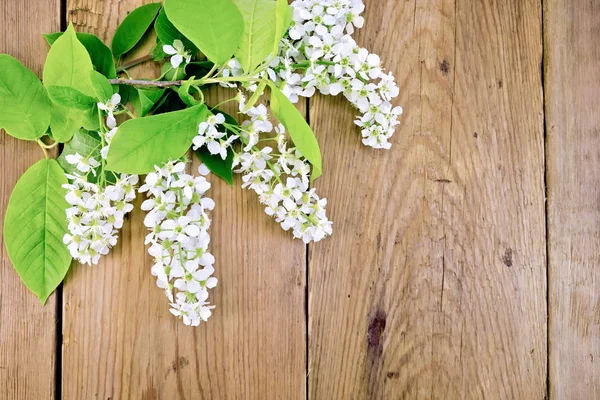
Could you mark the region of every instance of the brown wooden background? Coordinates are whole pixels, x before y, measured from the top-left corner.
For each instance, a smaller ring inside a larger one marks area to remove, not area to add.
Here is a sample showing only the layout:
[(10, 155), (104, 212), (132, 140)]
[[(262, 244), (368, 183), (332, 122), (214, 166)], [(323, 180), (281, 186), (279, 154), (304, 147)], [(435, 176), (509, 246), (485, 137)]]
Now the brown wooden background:
[[(209, 323), (193, 330), (170, 316), (163, 294), (155, 286), (143, 242), (143, 213), (136, 209), (122, 232), (119, 246), (98, 267), (73, 267), (65, 283), (43, 308), (21, 283), (0, 245), (0, 398), (15, 399), (515, 399), (600, 399), (600, 28), (600, 0), (366, 0), (366, 24), (357, 34), (358, 43), (377, 53), (399, 81), (405, 114), (389, 152), (364, 148), (352, 123), (354, 113), (344, 100), (317, 96), (302, 106), (323, 147), (325, 175), (316, 183), (320, 194), (329, 199), (328, 212), (334, 223), (334, 237), (307, 247), (284, 232), (262, 212), (254, 194), (216, 182), (211, 193), (217, 203), (211, 235), (220, 285), (211, 296), (218, 308)], [(12, 54), (40, 74), (48, 47), (40, 34), (64, 29), (66, 20), (109, 41), (118, 23), (143, 0), (23, 0), (0, 0), (0, 51)], [(36, 145), (0, 135), (1, 212), (19, 175), (43, 155)], [(150, 66), (137, 72), (155, 74)]]

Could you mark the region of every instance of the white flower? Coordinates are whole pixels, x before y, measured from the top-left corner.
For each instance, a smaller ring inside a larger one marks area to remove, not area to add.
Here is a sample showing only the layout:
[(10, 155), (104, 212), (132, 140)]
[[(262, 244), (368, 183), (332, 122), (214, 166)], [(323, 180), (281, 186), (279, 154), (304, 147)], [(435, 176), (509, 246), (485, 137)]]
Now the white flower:
[(97, 104), (98, 108), (103, 111), (106, 111), (108, 115), (106, 123), (109, 129), (114, 129), (116, 126), (116, 120), (114, 116), (114, 112), (118, 107), (121, 101), (121, 97), (118, 93), (114, 93), (105, 103), (99, 102)]
[(95, 168), (100, 167), (100, 163), (92, 157), (84, 157), (77, 153), (73, 154), (69, 154), (65, 156), (66, 161), (71, 165), (75, 165), (76, 169), (82, 172), (86, 173), (91, 171), (95, 175), (96, 173)]
[(211, 154), (219, 154), (224, 161), (227, 156), (227, 150), (233, 141), (237, 140), (237, 136), (231, 135), (225, 139), (223, 138), (227, 135), (225, 129), (218, 130), (218, 126), (223, 124), (225, 122), (225, 118), (223, 114), (219, 113), (218, 114), (209, 116), (206, 122), (199, 123), (198, 135), (193, 140), (193, 149), (195, 150), (205, 145)]
[(184, 48), (183, 42), (177, 39), (173, 41), (173, 45), (163, 45), (163, 50), (166, 54), (171, 55), (170, 61), (173, 68), (178, 68), (180, 64), (184, 62), (189, 63), (191, 59), (191, 53)]

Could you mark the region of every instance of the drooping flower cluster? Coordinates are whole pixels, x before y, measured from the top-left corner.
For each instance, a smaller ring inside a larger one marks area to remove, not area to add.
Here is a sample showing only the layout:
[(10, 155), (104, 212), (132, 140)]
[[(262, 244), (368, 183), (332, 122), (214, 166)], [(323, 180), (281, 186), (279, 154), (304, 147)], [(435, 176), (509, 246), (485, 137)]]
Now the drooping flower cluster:
[(213, 200), (205, 196), (211, 185), (205, 178), (209, 170), (202, 164), (199, 169), (200, 176), (195, 176), (185, 173), (185, 162), (169, 162), (161, 167), (155, 167), (156, 171), (147, 175), (144, 185), (140, 187), (139, 192), (147, 192), (148, 198), (140, 207), (147, 212), (144, 223), (150, 230), (145, 243), (150, 245), (148, 252), (155, 258), (151, 272), (157, 279), (157, 286), (164, 290), (170, 302), (172, 314), (182, 318), (186, 325), (197, 326), (211, 316), (211, 309), (215, 308), (208, 303), (208, 289), (216, 286), (217, 279), (212, 277), (214, 258), (208, 250), (210, 239), (208, 231), (211, 223), (208, 212), (214, 208)]
[[(323, 94), (337, 95), (342, 93), (361, 113), (354, 122), (361, 128), (362, 141), (366, 146), (388, 149), (392, 146), (389, 141), (399, 123), (398, 118), (402, 113), (402, 108), (393, 106), (391, 101), (399, 95), (399, 89), (392, 74), (383, 72), (380, 57), (357, 45), (351, 35), (355, 28), (362, 27), (364, 20), (360, 15), (364, 10), (363, 0), (296, 0), (291, 4), (294, 9), (292, 24), (287, 37), (280, 42), (279, 53), (271, 62), (267, 70), (262, 77), (274, 81), (292, 102), (297, 102), (300, 97), (311, 97), (317, 90)], [(224, 72), (225, 76), (238, 76), (242, 74), (241, 66), (237, 60), (232, 60)], [(254, 86), (246, 88), (254, 90)]]
[[(306, 243), (319, 241), (332, 233), (332, 223), (327, 218), (325, 208), (328, 200), (319, 198), (314, 188), (309, 188), (310, 164), (295, 147), (288, 147), (284, 128), (281, 124), (275, 127), (269, 120), (266, 106), (260, 105), (250, 108), (245, 114), (251, 119), (243, 122), (241, 126), (227, 126), (231, 130), (237, 130), (238, 135), (232, 134), (231, 137), (240, 138), (242, 142), (241, 152), (235, 155), (233, 166), (235, 172), (244, 174), (242, 187), (254, 190), (259, 196), (260, 202), (266, 206), (265, 212), (276, 219), (286, 231), (292, 229), (294, 237), (302, 239)], [(206, 141), (210, 131), (217, 130), (217, 121), (225, 121), (218, 113), (208, 129), (200, 129), (199, 137)], [(271, 146), (257, 147), (259, 140), (276, 142), (278, 154)], [(208, 148), (212, 154), (220, 154), (221, 148)], [(240, 111), (245, 107), (243, 97), (240, 106)], [(231, 140), (230, 136), (226, 141), (221, 139), (221, 143)]]
[(64, 235), (63, 240), (70, 252), (72, 257), (81, 263), (90, 265), (98, 263), (102, 255), (106, 255), (117, 244), (119, 230), (123, 226), (124, 218), (133, 208), (132, 203), (136, 196), (135, 189), (139, 180), (138, 175), (117, 174), (103, 170), (111, 140), (118, 128), (113, 114), (117, 109), (121, 100), (119, 94), (115, 94), (104, 103), (98, 103), (98, 109), (107, 112), (106, 125), (111, 129), (107, 133), (97, 132), (103, 145), (100, 151), (100, 162), (94, 157), (97, 149), (85, 157), (77, 153), (66, 155), (65, 160), (75, 167), (73, 172), (66, 175), (70, 182), (62, 186), (67, 189), (66, 200), (72, 206), (66, 210), (69, 233)]
[(117, 244), (118, 231), (122, 226), (125, 215), (133, 209), (131, 202), (135, 199), (135, 189), (139, 176), (122, 174), (116, 179), (116, 183), (102, 187), (98, 184), (88, 181), (89, 174), (99, 163), (91, 157), (85, 158), (77, 154), (66, 156), (67, 162), (76, 166), (77, 171), (66, 175), (71, 182), (62, 186), (67, 189), (66, 201), (72, 206), (66, 210), (69, 233), (65, 234), (63, 241), (67, 246), (73, 258), (84, 264), (97, 264), (101, 256), (108, 254), (109, 250)]

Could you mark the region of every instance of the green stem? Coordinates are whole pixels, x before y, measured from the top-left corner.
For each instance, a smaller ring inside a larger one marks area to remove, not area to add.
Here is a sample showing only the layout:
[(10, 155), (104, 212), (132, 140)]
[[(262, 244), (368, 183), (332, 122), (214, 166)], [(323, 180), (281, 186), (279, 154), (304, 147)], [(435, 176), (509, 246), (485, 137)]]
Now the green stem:
[(48, 159), (49, 158), (46, 146), (45, 145), (40, 139), (37, 139), (37, 142), (42, 150), (46, 159)]

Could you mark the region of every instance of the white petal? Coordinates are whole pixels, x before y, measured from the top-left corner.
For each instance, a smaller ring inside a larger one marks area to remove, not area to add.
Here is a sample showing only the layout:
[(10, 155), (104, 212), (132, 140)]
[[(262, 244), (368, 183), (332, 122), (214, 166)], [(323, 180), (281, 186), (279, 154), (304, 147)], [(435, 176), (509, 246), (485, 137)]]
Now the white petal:
[(171, 55), (173, 55), (177, 53), (177, 51), (173, 46), (169, 45), (163, 45), (163, 50), (166, 54)]
[(110, 101), (111, 102), (113, 106), (119, 105), (121, 101), (121, 97), (119, 93), (116, 93), (112, 95)]
[(177, 54), (173, 56), (172, 56), (170, 61), (173, 67), (174, 68), (178, 68), (181, 63), (183, 62), (183, 57), (184, 56)]

